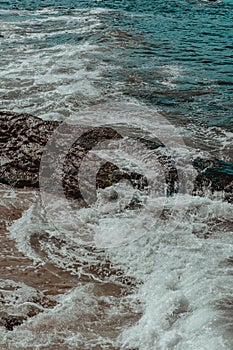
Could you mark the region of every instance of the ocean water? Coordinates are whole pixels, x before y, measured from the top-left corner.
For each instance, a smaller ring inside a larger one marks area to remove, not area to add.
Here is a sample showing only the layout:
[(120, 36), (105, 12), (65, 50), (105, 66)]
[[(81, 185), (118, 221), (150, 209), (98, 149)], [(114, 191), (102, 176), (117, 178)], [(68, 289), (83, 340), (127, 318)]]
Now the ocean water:
[[(152, 189), (148, 194), (142, 194), (127, 183), (120, 183), (109, 189), (97, 191), (97, 201), (86, 208), (78, 208), (64, 198), (50, 198), (41, 191), (41, 197), (36, 190), (31, 205), (9, 228), (10, 238), (14, 240), (19, 251), (32, 260), (32, 266), (48, 264), (77, 277), (77, 284), (67, 292), (56, 295), (57, 305), (33, 316), (11, 332), (0, 325), (0, 343), (3, 349), (63, 349), (216, 350), (233, 348), (233, 297), (232, 268), (233, 206), (225, 200), (224, 191), (213, 193), (207, 188), (204, 195), (192, 196), (192, 188), (196, 173), (191, 162), (198, 157), (233, 162), (233, 117), (232, 113), (233, 67), (233, 0), (201, 1), (194, 0), (90, 1), (30, 1), (0, 1), (1, 27), (0, 31), (1, 55), (0, 84), (1, 110), (29, 113), (45, 119), (92, 126), (111, 125), (124, 135), (123, 146), (101, 145), (93, 151), (98, 157), (115, 162), (121, 167), (146, 173)], [(159, 140), (167, 147), (159, 151), (173, 160), (182, 184), (176, 195), (166, 198), (163, 172), (158, 169), (158, 153), (129, 142), (130, 134)], [(9, 193), (1, 198), (1, 206), (7, 206), (19, 195), (15, 189), (9, 189)], [(132, 197), (138, 197), (144, 206), (128, 211), (126, 205)], [(23, 282), (20, 286), (21, 295), (33, 295), (34, 291)], [(94, 248), (88, 247), (83, 241), (95, 232)], [(87, 157), (81, 171), (81, 182), (85, 176), (86, 166), (92, 161)], [(25, 312), (20, 308), (25, 301), (22, 297), (21, 303), (12, 309), (15, 314)], [(161, 185), (159, 191), (152, 191), (156, 182)], [(14, 286), (9, 271), (7, 284)], [(15, 305), (15, 294), (8, 304)], [(6, 288), (6, 282), (1, 280), (1, 289)]]

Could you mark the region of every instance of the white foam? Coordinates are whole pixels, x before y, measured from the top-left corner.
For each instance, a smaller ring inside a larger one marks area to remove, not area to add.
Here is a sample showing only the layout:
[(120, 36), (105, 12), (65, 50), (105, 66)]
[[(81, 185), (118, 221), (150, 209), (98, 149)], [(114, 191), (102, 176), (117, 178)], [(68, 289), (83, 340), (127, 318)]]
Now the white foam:
[[(106, 64), (100, 60), (95, 62), (90, 55), (99, 50), (98, 45), (92, 44), (87, 40), (78, 42), (78, 38), (86, 35), (90, 32), (94, 33), (101, 24), (97, 13), (83, 12), (75, 12), (71, 15), (56, 16), (56, 13), (44, 11), (39, 11), (37, 18), (29, 13), (21, 18), (20, 26), (18, 21), (4, 21), (2, 25), (2, 32), (4, 36), (4, 47), (2, 53), (3, 61), (1, 73), (1, 79), (2, 109), (9, 109), (19, 112), (27, 112), (41, 117), (63, 119), (72, 112), (77, 111), (86, 102), (99, 99), (103, 95), (102, 88), (97, 86), (97, 82), (101, 80), (102, 72), (105, 68)], [(77, 36), (77, 41), (74, 46), (68, 42), (50, 45), (45, 41), (64, 34), (65, 31), (67, 35)], [(33, 45), (36, 39), (37, 45)], [(37, 29), (38, 24), (41, 29)]]
[[(228, 349), (231, 343), (228, 334), (228, 329), (232, 321), (228, 314), (224, 314), (224, 308), (232, 288), (230, 281), (230, 268), (220, 266), (232, 255), (232, 215), (233, 209), (231, 205), (196, 197), (189, 204), (190, 208), (177, 229), (167, 234), (162, 225), (158, 225), (146, 236), (126, 247), (114, 252), (112, 259), (118, 263), (121, 261), (120, 267), (125, 268), (126, 273), (144, 281), (136, 295), (144, 306), (143, 315), (138, 324), (124, 331), (121, 339), (124, 346), (133, 347), (139, 346), (141, 350), (158, 349), (196, 349), (198, 343), (198, 349), (207, 349), (211, 338), (212, 349)], [(202, 230), (207, 230), (211, 238), (204, 240), (196, 236), (202, 237)], [(216, 228), (217, 220), (222, 220), (222, 226)], [(185, 205), (185, 198), (181, 198), (180, 206)]]
[[(179, 217), (179, 211), (185, 209), (185, 215), (173, 231), (167, 231), (166, 226), (166, 220), (162, 219), (145, 235), (139, 239), (121, 247), (108, 249), (103, 255), (108, 253), (114, 266), (118, 267), (124, 271), (126, 275), (144, 283), (130, 296), (130, 304), (140, 303), (143, 313), (139, 321), (129, 328), (122, 327), (122, 332), (115, 344), (120, 344), (124, 348), (138, 347), (143, 350), (158, 349), (191, 349), (207, 349), (211, 343), (211, 349), (230, 349), (231, 343), (228, 330), (232, 324), (232, 320), (227, 311), (228, 305), (231, 301), (231, 266), (227, 264), (227, 260), (232, 254), (233, 223), (232, 218), (233, 209), (231, 204), (211, 199), (184, 195), (179, 195), (174, 217)], [(33, 344), (38, 344), (38, 339), (35, 335), (35, 330), (49, 320), (47, 324), (52, 324), (50, 334), (43, 341), (43, 345), (49, 344), (53, 341), (64, 341), (71, 346), (80, 346), (84, 343), (90, 344), (99, 339), (100, 344), (109, 344), (110, 339), (102, 337), (98, 338), (98, 331), (90, 338), (81, 327), (70, 330), (66, 329), (62, 334), (58, 335), (64, 322), (70, 325), (82, 318), (83, 320), (89, 317), (85, 312), (95, 314), (96, 300), (91, 291), (79, 286), (63, 297), (60, 297), (61, 305), (53, 310), (48, 311), (43, 315), (38, 316), (22, 329), (14, 332), (14, 344), (23, 344), (24, 338), (30, 328), (30, 338)], [(30, 246), (29, 236), (36, 231), (44, 232), (68, 242), (59, 249), (47, 242), (40, 246), (48, 253), (49, 260), (56, 265), (69, 270), (78, 275), (80, 271), (74, 267), (76, 261), (94, 263), (97, 258), (94, 254), (87, 254), (63, 234), (55, 231), (47, 220), (39, 202), (22, 215), (22, 219), (17, 220), (11, 228), (11, 234), (17, 241), (19, 248), (36, 262), (42, 259), (35, 254), (34, 248)], [(121, 227), (112, 214), (104, 224), (109, 232), (109, 227), (118, 238), (121, 234)], [(88, 210), (83, 224), (99, 225), (99, 214), (92, 210)], [(167, 203), (166, 207), (168, 211), (165, 215), (169, 215), (169, 207), (173, 208), (172, 197)], [(103, 206), (105, 198), (104, 194), (100, 192), (99, 205)], [(113, 306), (111, 314), (115, 312), (119, 317), (121, 311)], [(62, 209), (61, 204), (57, 201), (55, 210)], [(101, 226), (101, 235), (104, 231)], [(138, 226), (139, 232), (142, 227)]]

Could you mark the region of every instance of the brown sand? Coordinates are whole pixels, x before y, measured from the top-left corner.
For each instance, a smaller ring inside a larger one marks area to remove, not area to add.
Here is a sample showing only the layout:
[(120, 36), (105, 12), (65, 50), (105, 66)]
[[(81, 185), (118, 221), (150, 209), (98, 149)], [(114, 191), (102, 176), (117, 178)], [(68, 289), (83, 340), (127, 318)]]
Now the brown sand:
[[(32, 261), (23, 255), (16, 247), (14, 240), (10, 239), (8, 232), (8, 226), (12, 224), (13, 221), (21, 217), (23, 210), (28, 209), (34, 198), (34, 191), (17, 189), (17, 199), (4, 199), (4, 206), (0, 204), (0, 236), (2, 249), (1, 250), (0, 279), (10, 279), (16, 282), (22, 282), (36, 289), (43, 291), (47, 294), (52, 295), (63, 293), (73, 287), (77, 284), (77, 277), (73, 276), (69, 273), (61, 270), (53, 266), (48, 264), (45, 266), (37, 266), (33, 265)], [(9, 187), (4, 185), (0, 185), (0, 192), (1, 198), (9, 192)]]
[[(11, 189), (9, 186), (0, 184), (0, 228), (1, 252), (0, 279), (11, 280), (17, 283), (23, 283), (43, 293), (47, 301), (46, 305), (50, 308), (57, 305), (56, 296), (67, 292), (81, 283), (91, 283), (93, 286), (93, 281), (89, 282), (80, 278), (49, 263), (42, 266), (33, 264), (32, 260), (24, 256), (17, 248), (14, 240), (10, 238), (8, 229), (14, 220), (20, 218), (23, 212), (32, 204), (35, 199), (35, 190), (25, 189), (13, 189), (16, 194), (16, 198), (10, 197)], [(100, 305), (100, 311), (102, 315), (94, 328), (97, 334), (108, 335), (112, 338), (118, 337), (121, 325), (129, 325), (136, 322), (140, 315), (128, 312), (127, 315), (120, 317), (111, 324), (105, 322), (104, 318), (107, 313), (108, 305)], [(101, 283), (94, 283), (93, 293), (98, 298), (102, 296), (113, 296), (118, 298), (131, 292), (131, 285), (124, 286), (110, 282), (108, 283), (105, 282)], [(50, 332), (55, 325), (44, 324), (45, 330)], [(44, 333), (40, 324), (39, 329), (28, 328), (35, 332)], [(92, 349), (101, 350), (102, 347), (97, 346)], [(52, 346), (47, 348), (48, 350), (58, 348)], [(109, 345), (109, 350), (117, 350)], [(65, 344), (59, 348), (66, 349)], [(85, 328), (85, 319), (83, 323)]]

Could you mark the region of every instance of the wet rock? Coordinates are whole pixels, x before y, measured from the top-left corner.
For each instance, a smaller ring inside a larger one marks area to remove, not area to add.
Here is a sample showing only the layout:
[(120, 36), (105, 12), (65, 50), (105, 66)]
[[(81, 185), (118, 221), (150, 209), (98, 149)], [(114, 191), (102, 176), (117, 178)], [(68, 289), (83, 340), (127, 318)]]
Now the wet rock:
[(8, 330), (12, 331), (14, 327), (21, 325), (24, 321), (31, 317), (32, 317), (45, 310), (53, 307), (58, 304), (56, 301), (46, 296), (41, 292), (23, 283), (17, 283), (11, 280), (0, 279), (0, 310), (1, 308), (0, 317), (0, 326), (4, 326)]
[(136, 139), (138, 140), (143, 144), (149, 149), (153, 150), (158, 148), (160, 147), (164, 147), (166, 146), (162, 143), (158, 141), (147, 140), (147, 139), (139, 137), (139, 138)]
[[(63, 123), (60, 129), (61, 123), (53, 121), (44, 121), (39, 118), (26, 114), (20, 114), (8, 112), (0, 112), (0, 147), (1, 155), (0, 182), (17, 187), (39, 187), (39, 169), (44, 189), (49, 192), (58, 193), (61, 186), (66, 196), (82, 200), (82, 195), (80, 189), (79, 172), (82, 161), (92, 148), (103, 142), (123, 138), (117, 131), (109, 127), (102, 127), (86, 130)], [(226, 200), (233, 202), (233, 164), (217, 160), (205, 160), (198, 158), (193, 162), (198, 174), (195, 180), (193, 194), (204, 195), (207, 187), (212, 191), (224, 191)], [(97, 169), (96, 178), (96, 187), (101, 189), (123, 180), (128, 180), (135, 189), (145, 192), (148, 186), (146, 177), (142, 174), (118, 168), (115, 164), (107, 161)], [(150, 150), (154, 150), (164, 171), (167, 195), (171, 196), (179, 191), (179, 184), (178, 173), (174, 161), (156, 150), (165, 146), (159, 142), (136, 138)], [(91, 158), (85, 171), (86, 191), (91, 201), (95, 201), (94, 189), (89, 185), (93, 183), (92, 170), (96, 163)], [(48, 143), (50, 148), (49, 155), (43, 157), (45, 166), (40, 168), (42, 153)], [(63, 149), (65, 153), (65, 157), (60, 166), (60, 154)], [(75, 140), (67, 150), (67, 141), (70, 137)], [(56, 138), (51, 137), (56, 132)]]
[(38, 172), (41, 156), (48, 139), (52, 134), (54, 130), (59, 124), (56, 122), (52, 122), (44, 121), (39, 118), (26, 114), (21, 114), (6, 112), (0, 112), (0, 146), (1, 158), (0, 179), (1, 183), (8, 184), (17, 187), (39, 187), (38, 176)]
[(28, 318), (23, 316), (17, 315), (9, 315), (6, 313), (1, 313), (0, 316), (0, 326), (4, 326), (7, 330), (12, 331), (13, 331), (14, 327), (20, 325)]
[[(74, 128), (71, 126), (63, 124), (62, 128), (57, 129), (61, 123), (51, 121), (44, 121), (39, 118), (26, 114), (21, 114), (6, 112), (0, 112), (1, 127), (0, 132), (0, 145), (1, 157), (0, 182), (6, 184), (16, 187), (39, 187), (39, 170), (41, 170), (40, 176), (43, 180), (44, 190), (57, 192), (62, 182), (63, 187), (66, 197), (81, 198), (78, 176), (80, 165), (87, 152), (101, 142), (118, 139), (122, 138), (120, 134), (110, 127), (94, 128), (87, 131)], [(104, 188), (123, 179), (127, 179), (131, 182), (133, 186), (138, 188), (142, 186), (143, 175), (137, 173), (120, 171), (118, 167), (108, 161), (102, 165), (98, 171), (96, 184), (97, 188)], [(59, 155), (63, 149), (66, 150), (67, 146), (67, 138), (73, 137), (78, 130), (80, 135), (67, 152), (61, 172), (59, 172)], [(50, 151), (47, 160), (46, 167), (40, 169), (41, 157), (46, 145), (51, 138)], [(51, 137), (56, 129), (57, 137), (53, 139)], [(51, 189), (51, 180), (53, 184)]]
[(194, 166), (198, 173), (195, 181), (194, 188), (194, 194), (202, 195), (208, 188), (213, 192), (218, 191), (223, 191), (225, 199), (230, 202), (233, 202), (233, 165), (232, 163), (219, 160), (215, 159), (206, 159), (196, 158), (194, 161)]

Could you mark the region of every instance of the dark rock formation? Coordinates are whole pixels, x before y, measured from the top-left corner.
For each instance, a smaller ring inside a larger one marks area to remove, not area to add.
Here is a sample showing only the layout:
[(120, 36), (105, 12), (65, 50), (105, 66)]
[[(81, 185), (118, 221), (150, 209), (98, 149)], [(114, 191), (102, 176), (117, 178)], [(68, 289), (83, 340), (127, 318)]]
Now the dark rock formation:
[(14, 316), (16, 315), (9, 315), (6, 313), (2, 313), (0, 316), (0, 325), (5, 327), (7, 330), (12, 331), (13, 331), (14, 327), (20, 325), (28, 318), (20, 315)]
[(11, 280), (6, 280), (0, 279), (1, 290), (0, 295), (0, 306), (1, 310), (0, 315), (0, 326), (4, 326), (7, 330), (12, 331), (15, 327), (20, 325), (29, 318), (34, 316), (40, 313), (49, 308), (52, 308), (57, 305), (56, 301), (44, 295), (44, 293), (37, 290), (22, 283), (17, 283)]
[[(122, 138), (114, 129), (108, 127), (96, 128), (87, 131), (78, 129), (68, 125), (63, 124), (63, 127), (58, 129), (60, 122), (44, 121), (39, 118), (30, 115), (5, 112), (0, 112), (0, 119), (1, 123), (0, 136), (1, 165), (0, 172), (0, 182), (6, 184), (16, 187), (39, 187), (39, 170), (41, 170), (41, 176), (43, 180), (44, 189), (55, 192), (60, 185), (61, 178), (63, 183), (63, 188), (66, 196), (74, 198), (81, 198), (78, 180), (78, 176), (79, 168), (83, 158), (88, 152), (100, 142)], [(115, 165), (109, 162), (101, 165), (96, 177), (96, 184), (97, 188), (104, 188), (123, 179), (129, 180), (134, 187), (140, 188), (147, 185), (146, 181), (141, 174), (122, 171)], [(62, 174), (58, 172), (59, 166), (59, 154), (68, 147), (66, 141), (78, 131), (81, 136), (73, 143), (66, 155), (64, 163), (62, 166)], [(50, 151), (47, 157), (46, 167), (40, 169), (41, 158), (47, 142), (51, 139)], [(52, 140), (51, 136), (56, 131), (57, 133), (56, 137)], [(53, 184), (51, 189), (51, 180)]]
[(41, 156), (48, 139), (59, 124), (56, 122), (47, 122), (30, 115), (5, 112), (0, 112), (0, 150), (1, 158), (0, 179), (1, 183), (8, 184), (17, 187), (22, 187), (26, 186), (31, 187), (39, 187), (38, 174)]
[[(88, 152), (100, 142), (115, 140), (123, 138), (118, 132), (109, 127), (102, 127), (86, 130), (52, 121), (44, 121), (39, 118), (30, 115), (7, 112), (0, 112), (0, 145), (1, 157), (0, 182), (17, 187), (39, 187), (39, 170), (44, 185), (44, 189), (55, 193), (62, 184), (65, 195), (69, 197), (83, 199), (80, 192), (78, 176), (80, 165)], [(232, 201), (233, 165), (219, 160), (205, 160), (197, 158), (194, 162), (194, 167), (199, 171), (194, 186), (194, 194), (204, 194), (206, 187), (213, 191), (225, 191), (226, 200)], [(100, 166), (96, 175), (96, 188), (104, 188), (123, 179), (129, 180), (133, 187), (143, 191), (148, 185), (146, 177), (142, 174), (122, 170), (112, 163), (107, 161)], [(167, 189), (167, 195), (172, 195), (179, 191), (179, 181), (175, 163), (168, 157), (158, 153), (157, 155), (165, 174)], [(138, 138), (141, 144), (152, 150), (165, 146), (161, 143)], [(62, 149), (66, 150), (68, 138), (75, 139), (68, 148), (61, 166), (59, 168), (60, 156)], [(45, 166), (40, 168), (42, 153), (49, 142), (50, 152), (43, 157)], [(92, 182), (88, 178), (93, 162), (89, 162), (90, 169), (87, 169), (87, 184)], [(56, 132), (56, 138), (51, 137)], [(75, 137), (78, 131), (79, 136)]]
[(195, 181), (194, 192), (201, 194), (208, 188), (213, 192), (218, 191), (224, 191), (225, 199), (230, 202), (233, 202), (233, 164), (228, 162), (221, 161), (216, 159), (209, 160), (205, 160), (200, 158), (196, 158), (194, 162), (194, 166), (198, 172), (198, 176), (197, 176)]
[[(39, 187), (39, 171), (42, 154), (45, 146), (55, 131), (57, 132), (57, 137), (51, 141), (50, 148), (50, 152), (48, 156), (46, 169), (42, 168), (41, 173), (45, 187), (48, 191), (51, 191), (51, 179), (53, 183), (53, 189), (54, 193), (60, 185), (60, 180), (62, 176), (63, 186), (66, 196), (76, 198), (81, 198), (79, 186), (78, 175), (80, 165), (86, 153), (100, 142), (109, 140), (120, 139), (121, 135), (111, 128), (107, 127), (101, 128), (95, 128), (91, 130), (79, 132), (80, 137), (72, 144), (66, 155), (62, 170), (63, 174), (58, 174), (59, 164), (59, 159), (58, 155), (67, 145), (64, 141), (79, 130), (68, 125), (63, 124), (63, 128), (57, 128), (61, 125), (59, 122), (45, 121), (31, 115), (6, 112), (0, 112), (1, 125), (0, 134), (1, 151), (2, 163), (0, 171), (0, 182), (17, 187)], [(133, 187), (142, 190), (148, 187), (147, 179), (141, 174), (121, 170), (115, 165), (109, 162), (107, 162), (100, 167), (96, 177), (96, 184), (97, 188), (104, 188), (123, 179), (130, 181)], [(176, 169), (161, 157), (161, 162), (165, 169), (168, 195), (175, 192), (175, 186), (174, 184), (177, 179)], [(138, 140), (149, 149), (153, 150), (159, 147), (165, 147), (161, 143), (140, 138)]]

